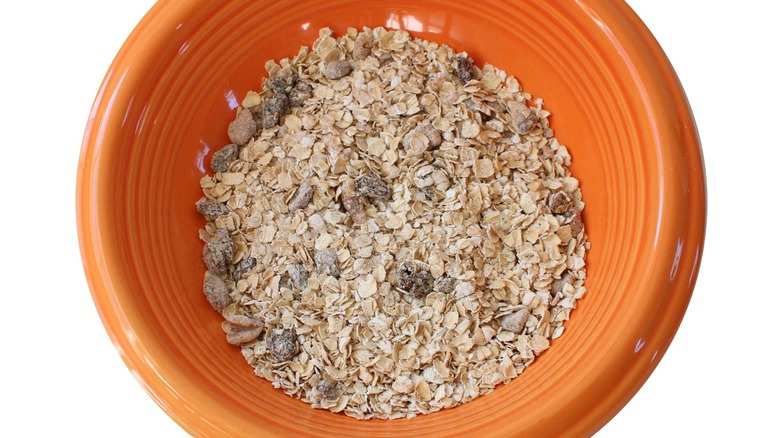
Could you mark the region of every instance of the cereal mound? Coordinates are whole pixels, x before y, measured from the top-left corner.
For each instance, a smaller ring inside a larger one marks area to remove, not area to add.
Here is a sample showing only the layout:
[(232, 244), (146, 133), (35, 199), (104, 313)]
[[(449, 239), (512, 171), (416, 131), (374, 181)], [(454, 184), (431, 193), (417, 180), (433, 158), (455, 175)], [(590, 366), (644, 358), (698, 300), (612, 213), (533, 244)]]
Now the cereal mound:
[(208, 269), (202, 286), (209, 303), (224, 316), (227, 341), (237, 346), (256, 373), (287, 393), (315, 406), (361, 419), (411, 417), (468, 402), (515, 378), (564, 331), (564, 323), (584, 291), (584, 260), (588, 245), (581, 217), (583, 204), (577, 180), (570, 175), (571, 156), (555, 137), (541, 99), (533, 99), (514, 78), (488, 64), (479, 69), (468, 56), (443, 45), (412, 38), (405, 30), (365, 29), (336, 38), (325, 28), (311, 48), (303, 47), (294, 58), (265, 64), (269, 75), (260, 92), (249, 92), (227, 132), (231, 143), (212, 155), (213, 175), (202, 178), (203, 197), (196, 207), (208, 222), (199, 235), (204, 240), (203, 261)]

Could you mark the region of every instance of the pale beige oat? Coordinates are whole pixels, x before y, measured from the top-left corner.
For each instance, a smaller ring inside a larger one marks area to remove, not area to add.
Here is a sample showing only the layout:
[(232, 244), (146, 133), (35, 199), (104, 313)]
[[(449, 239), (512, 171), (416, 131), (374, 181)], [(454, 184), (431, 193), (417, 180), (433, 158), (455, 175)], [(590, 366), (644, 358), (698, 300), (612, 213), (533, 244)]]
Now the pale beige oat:
[[(532, 100), (516, 79), (493, 67), (473, 68), (467, 54), (456, 54), (450, 47), (413, 39), (407, 32), (367, 28), (336, 38), (325, 28), (311, 48), (303, 47), (294, 58), (265, 64), (270, 77), (261, 92), (248, 92), (230, 132), (233, 143), (242, 145), (235, 161), (224, 163), (236, 150), (228, 148), (215, 167), (216, 175), (200, 180), (205, 197), (199, 208), (210, 221), (200, 235), (216, 251), (208, 258), (223, 280), (208, 276), (211, 303), (223, 311), (228, 342), (238, 345), (255, 372), (286, 392), (318, 407), (360, 418), (402, 418), (428, 413), (470, 401), (515, 378), (564, 331), (564, 323), (584, 292), (586, 239), (579, 214), (584, 207), (577, 181), (569, 174), (570, 155), (554, 136), (540, 99)], [(223, 240), (227, 231), (233, 244)]]

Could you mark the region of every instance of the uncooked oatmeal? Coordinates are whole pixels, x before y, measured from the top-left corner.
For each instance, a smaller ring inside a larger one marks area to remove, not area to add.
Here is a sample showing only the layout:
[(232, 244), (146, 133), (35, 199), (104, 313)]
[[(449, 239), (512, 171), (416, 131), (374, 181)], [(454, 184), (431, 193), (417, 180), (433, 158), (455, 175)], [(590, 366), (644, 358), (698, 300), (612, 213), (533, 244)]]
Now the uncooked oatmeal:
[(571, 156), (555, 137), (541, 99), (533, 99), (514, 78), (490, 65), (476, 66), (466, 53), (457, 53), (447, 46), (412, 38), (407, 32), (364, 28), (337, 38), (324, 28), (311, 48), (304, 47), (291, 59), (268, 61), (262, 90), (248, 93), (227, 132), (231, 143), (213, 154), (211, 165), (214, 174), (200, 180), (204, 195), (196, 207), (208, 222), (199, 235), (206, 242), (202, 258), (208, 269), (202, 287), (210, 304), (223, 315), (227, 342), (236, 345), (256, 373), (283, 391), (315, 406), (361, 419), (412, 417), (468, 402), (515, 378), (564, 331), (564, 323), (584, 292), (586, 239), (580, 214), (584, 206), (577, 180), (570, 175)]

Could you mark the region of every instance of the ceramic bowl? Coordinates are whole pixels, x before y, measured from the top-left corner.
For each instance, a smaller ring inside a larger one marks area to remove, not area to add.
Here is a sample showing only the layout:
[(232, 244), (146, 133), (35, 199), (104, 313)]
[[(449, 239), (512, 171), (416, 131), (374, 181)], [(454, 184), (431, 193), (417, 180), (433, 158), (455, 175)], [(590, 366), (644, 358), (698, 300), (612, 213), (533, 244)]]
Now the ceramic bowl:
[[(121, 49), (101, 85), (86, 130), (78, 173), (77, 206), (79, 238), (85, 271), (98, 310), (108, 332), (126, 364), (157, 403), (188, 432), (196, 436), (530, 436), (583, 436), (593, 434), (621, 409), (648, 378), (669, 345), (685, 311), (700, 265), (705, 226), (705, 184), (703, 163), (694, 120), (679, 81), (659, 45), (633, 11), (620, 0), (596, 0), (455, 2), (447, 0), (304, 0), (293, 2), (258, 0), (161, 0), (144, 18)], [(290, 56), (316, 39), (319, 28), (328, 26), (341, 35), (351, 26), (386, 26), (466, 51), (480, 64), (487, 61), (518, 77), (526, 90), (544, 98), (557, 136), (569, 148), (587, 207), (583, 217), (592, 247), (587, 258), (589, 292), (572, 315), (564, 335), (516, 380), (469, 404), (412, 419), (362, 421), (320, 410), (287, 396), (253, 374), (236, 347), (226, 344), (219, 317), (202, 296), (203, 267), (197, 230), (205, 223), (192, 206), (201, 195), (199, 184), (213, 151), (227, 143), (226, 128), (247, 90), (260, 88), (266, 59)]]

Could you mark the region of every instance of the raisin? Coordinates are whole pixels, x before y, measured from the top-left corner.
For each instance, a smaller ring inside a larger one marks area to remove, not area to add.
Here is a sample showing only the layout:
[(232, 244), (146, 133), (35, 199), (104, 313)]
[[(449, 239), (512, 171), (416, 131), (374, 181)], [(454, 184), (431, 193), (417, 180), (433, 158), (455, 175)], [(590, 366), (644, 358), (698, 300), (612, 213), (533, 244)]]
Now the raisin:
[(210, 199), (203, 197), (196, 204), (197, 211), (208, 221), (214, 221), (221, 216), (229, 213), (229, 209), (225, 204), (212, 199)]
[(258, 129), (257, 124), (251, 110), (241, 109), (238, 114), (236, 120), (230, 123), (228, 133), (231, 142), (237, 145), (242, 146), (248, 143), (256, 133)]
[(332, 80), (336, 80), (348, 75), (352, 72), (353, 68), (349, 61), (345, 60), (333, 60), (327, 64), (323, 72), (324, 76)]
[(281, 118), (288, 110), (290, 101), (287, 95), (283, 93), (277, 93), (266, 99), (263, 104), (262, 117), (262, 127), (265, 129), (269, 129), (279, 124)]
[(287, 94), (296, 86), (298, 79), (298, 75), (293, 73), (282, 76), (267, 79), (264, 85), (264, 89), (273, 91), (275, 93), (282, 93)]
[(305, 103), (306, 99), (310, 98), (312, 94), (313, 87), (307, 83), (303, 82), (298, 82), (293, 89), (289, 92), (290, 104), (292, 106), (301, 106)]
[(516, 116), (516, 125), (517, 129), (520, 134), (528, 134), (534, 129), (540, 119), (534, 109), (527, 109), (527, 111), (523, 111)]
[(257, 265), (256, 259), (253, 257), (248, 257), (243, 260), (236, 265), (233, 270), (232, 275), (233, 279), (236, 281), (240, 280), (243, 276), (243, 274), (253, 268)]
[(440, 277), (435, 281), (434, 288), (437, 292), (442, 293), (448, 294), (453, 292), (459, 281), (457, 278), (452, 277), (445, 275)]
[(459, 55), (454, 58), (455, 60), (454, 73), (463, 84), (468, 83), (473, 77), (473, 61), (470, 59), (462, 55)]
[(423, 298), (433, 291), (434, 281), (429, 271), (414, 263), (410, 262), (401, 262), (398, 267), (397, 274), (397, 287), (407, 293), (417, 298)]
[(339, 395), (338, 386), (336, 382), (332, 380), (326, 379), (321, 380), (315, 387), (315, 392), (321, 399), (330, 400), (335, 400)]
[(276, 330), (269, 335), (267, 342), (267, 349), (274, 362), (284, 362), (289, 361), (295, 357), (297, 353), (298, 345), (297, 337), (291, 329), (283, 329), (281, 330)]
[(288, 272), (291, 279), (292, 285), (297, 289), (301, 291), (305, 290), (308, 286), (308, 282), (310, 275), (309, 271), (301, 264), (292, 264), (288, 266)]
[(220, 312), (231, 303), (228, 287), (224, 280), (217, 274), (211, 271), (207, 271), (204, 278), (203, 285), (203, 292), (214, 309)]
[(304, 183), (297, 188), (295, 193), (291, 199), (288, 203), (288, 210), (293, 211), (305, 208), (311, 201), (313, 197), (314, 191), (313, 187), (311, 185)]
[(339, 277), (341, 271), (337, 253), (334, 251), (316, 251), (314, 258), (318, 274), (324, 273), (334, 277)]
[(239, 146), (235, 144), (230, 144), (225, 146), (213, 154), (211, 161), (211, 167), (214, 172), (226, 172), (232, 162), (239, 158)]
[(219, 228), (213, 238), (207, 242), (203, 249), (202, 258), (208, 269), (219, 274), (226, 274), (230, 266), (234, 251), (233, 243), (227, 230)]
[(361, 195), (370, 198), (374, 198), (382, 200), (386, 200), (390, 198), (391, 192), (386, 183), (380, 177), (375, 174), (368, 174), (359, 177), (355, 180), (356, 190)]

